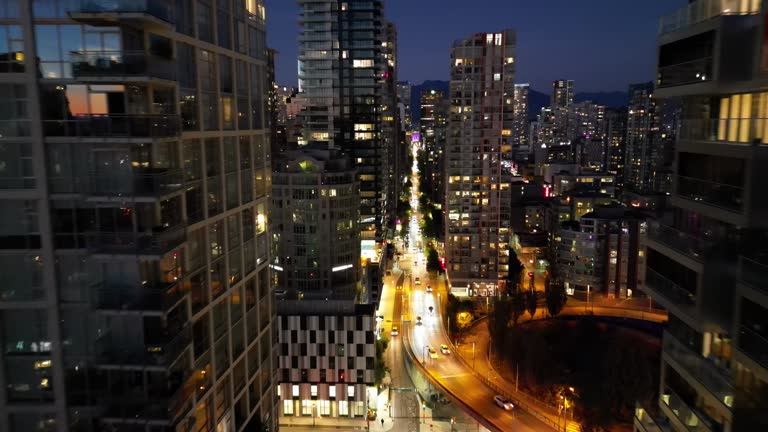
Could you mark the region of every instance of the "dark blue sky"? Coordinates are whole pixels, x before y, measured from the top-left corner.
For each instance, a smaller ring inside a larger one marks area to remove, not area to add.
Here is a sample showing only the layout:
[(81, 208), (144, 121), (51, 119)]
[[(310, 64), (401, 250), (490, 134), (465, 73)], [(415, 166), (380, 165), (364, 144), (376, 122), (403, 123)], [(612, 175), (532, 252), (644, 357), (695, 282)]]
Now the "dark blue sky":
[[(507, 27), (517, 30), (517, 82), (529, 82), (536, 90), (549, 92), (550, 81), (561, 78), (574, 79), (577, 92), (626, 90), (629, 83), (652, 80), (655, 66), (655, 43), (659, 17), (685, 4), (685, 0), (385, 0), (385, 16), (396, 24), (398, 31), (399, 79), (418, 83), (431, 79), (448, 80), (449, 49), (453, 40), (464, 38), (475, 32), (495, 31)], [(296, 0), (265, 0), (267, 11), (268, 44), (279, 51), (276, 69), (278, 82), (283, 85), (295, 85), (297, 72), (298, 5)]]

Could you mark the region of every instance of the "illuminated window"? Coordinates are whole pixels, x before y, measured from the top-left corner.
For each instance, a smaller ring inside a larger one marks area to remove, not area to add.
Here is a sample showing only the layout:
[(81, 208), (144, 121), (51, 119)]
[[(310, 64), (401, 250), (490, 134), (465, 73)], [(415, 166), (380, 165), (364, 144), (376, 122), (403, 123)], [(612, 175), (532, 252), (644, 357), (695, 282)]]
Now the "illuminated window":
[(357, 131), (370, 131), (374, 130), (374, 125), (372, 124), (362, 124), (356, 123), (354, 126), (354, 130)]
[(354, 386), (351, 385), (347, 387), (347, 391), (348, 397), (353, 398), (355, 394), (355, 390)]
[(283, 411), (284, 415), (293, 415), (294, 412), (293, 407), (293, 400), (284, 400), (283, 403)]
[(494, 35), (489, 33), (489, 34), (486, 35), (486, 44), (488, 45), (492, 45), (493, 43), (493, 39)]
[(354, 137), (354, 139), (359, 140), (366, 140), (373, 139), (373, 135), (375, 135), (371, 132), (355, 132)]
[(495, 45), (500, 46), (502, 45), (502, 35), (501, 33), (497, 33), (496, 35), (495, 33)]
[(505, 60), (507, 64), (515, 63), (514, 62), (514, 58), (512, 57), (507, 57)]
[(318, 392), (317, 387), (317, 385), (311, 385), (310, 388), (310, 393), (312, 397), (316, 397)]
[(494, 81), (500, 81), (501, 79), (501, 73), (494, 73), (493, 78)]
[(347, 50), (343, 50), (342, 53), (342, 58), (344, 59), (348, 58), (348, 52)]
[(353, 67), (356, 68), (364, 68), (373, 67), (374, 64), (372, 59), (357, 59), (353, 60)]
[(336, 387), (335, 385), (331, 385), (329, 388), (329, 397), (331, 398), (335, 398), (336, 396)]
[(298, 397), (299, 395), (299, 385), (294, 385), (296, 384), (292, 385), (292, 396), (294, 397)]

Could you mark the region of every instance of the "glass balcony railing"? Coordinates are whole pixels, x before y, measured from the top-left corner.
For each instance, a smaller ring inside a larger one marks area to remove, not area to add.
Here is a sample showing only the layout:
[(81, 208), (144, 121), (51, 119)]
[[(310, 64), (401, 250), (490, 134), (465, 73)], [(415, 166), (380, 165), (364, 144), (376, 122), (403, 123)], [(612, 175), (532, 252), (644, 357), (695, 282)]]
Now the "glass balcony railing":
[(656, 222), (648, 223), (648, 229), (647, 234), (650, 239), (654, 241), (676, 250), (694, 259), (701, 261), (704, 253), (712, 247), (712, 242), (708, 240), (699, 238), (671, 227), (660, 224)]
[(680, 129), (680, 139), (711, 141), (719, 141), (731, 143), (758, 144), (768, 144), (768, 118), (706, 118), (702, 119), (682, 119)]
[(710, 421), (704, 418), (703, 415), (690, 408), (678, 395), (669, 389), (666, 389), (661, 396), (661, 401), (668, 407), (681, 423), (685, 426), (687, 431), (692, 432), (713, 432)]
[(183, 293), (177, 283), (164, 283), (158, 282), (153, 284), (125, 285), (104, 282), (92, 287), (95, 297), (95, 307), (100, 310), (137, 311), (163, 312), (168, 310), (182, 298)]
[(656, 298), (661, 297), (674, 304), (685, 307), (694, 307), (696, 304), (696, 295), (683, 288), (674, 282), (650, 268), (646, 266), (646, 271), (645, 284), (648, 291), (652, 291)]
[(125, 344), (106, 339), (96, 341), (95, 347), (98, 363), (104, 365), (154, 366), (161, 367), (166, 367), (173, 363), (189, 345), (191, 341), (191, 331), (188, 324), (175, 334), (166, 336), (160, 336), (157, 340), (150, 343), (144, 343), (143, 347), (130, 347)]
[(676, 195), (695, 201), (722, 208), (738, 211), (742, 209), (744, 190), (740, 187), (689, 177), (681, 176), (677, 176), (677, 182)]
[(659, 25), (659, 35), (684, 29), (695, 24), (718, 16), (727, 15), (748, 15), (760, 13), (761, 0), (697, 0), (671, 13), (661, 17)]
[(703, 82), (712, 80), (712, 61), (711, 56), (682, 63), (659, 67), (657, 74), (657, 87), (669, 87)]
[(74, 78), (147, 77), (164, 79), (172, 81), (176, 79), (176, 65), (172, 60), (157, 56), (153, 56), (141, 51), (137, 52), (125, 51), (83, 51), (71, 53), (73, 73)]
[(658, 416), (658, 407), (653, 410), (649, 409), (645, 406), (637, 404), (635, 410), (635, 424), (642, 432), (666, 432), (671, 431), (670, 427), (666, 418), (663, 419)]
[(75, 0), (73, 5), (69, 11), (73, 18), (79, 18), (76, 14), (145, 14), (169, 23), (174, 23), (173, 8), (173, 3), (166, 0)]
[(739, 280), (762, 292), (763, 294), (768, 295), (768, 264), (764, 264), (744, 256), (739, 256)]
[(117, 138), (151, 138), (174, 137), (180, 135), (180, 118), (175, 115), (142, 115), (120, 114), (80, 114), (66, 119), (56, 120), (43, 120), (44, 134), (50, 137), (94, 137)]
[(755, 361), (765, 367), (768, 367), (768, 340), (767, 338), (744, 325), (739, 326), (738, 345), (739, 350), (746, 354)]
[(729, 408), (733, 405), (734, 392), (733, 385), (726, 369), (719, 367), (688, 348), (670, 333), (665, 330), (663, 338), (663, 352), (670, 357), (676, 362), (689, 374), (712, 393), (717, 399)]
[(87, 248), (95, 253), (135, 254), (136, 253), (154, 255), (161, 255), (168, 252), (181, 245), (186, 239), (186, 224), (181, 224), (174, 227), (166, 228), (159, 228), (145, 232), (100, 232), (86, 234), (86, 240)]
[(148, 172), (135, 173), (124, 175), (94, 176), (90, 177), (88, 188), (89, 195), (104, 196), (139, 196), (158, 197), (166, 195), (182, 189), (183, 185), (183, 172), (180, 170), (159, 170), (155, 172), (146, 173)]

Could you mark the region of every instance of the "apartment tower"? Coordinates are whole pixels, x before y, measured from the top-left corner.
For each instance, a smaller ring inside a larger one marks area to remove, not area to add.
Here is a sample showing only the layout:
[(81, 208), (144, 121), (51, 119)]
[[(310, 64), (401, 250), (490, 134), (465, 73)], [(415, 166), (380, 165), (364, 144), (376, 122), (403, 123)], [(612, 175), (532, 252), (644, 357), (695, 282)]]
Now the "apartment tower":
[(515, 30), (505, 30), (497, 33), (479, 33), (454, 43), (451, 54), (450, 109), (446, 149), (445, 185), (446, 197), (446, 253), (447, 269), (452, 288), (468, 288), (470, 295), (496, 295), (499, 280), (507, 275), (510, 214), (511, 146), (504, 131), (512, 130), (514, 119), (514, 104), (505, 102), (514, 91), (515, 51)]

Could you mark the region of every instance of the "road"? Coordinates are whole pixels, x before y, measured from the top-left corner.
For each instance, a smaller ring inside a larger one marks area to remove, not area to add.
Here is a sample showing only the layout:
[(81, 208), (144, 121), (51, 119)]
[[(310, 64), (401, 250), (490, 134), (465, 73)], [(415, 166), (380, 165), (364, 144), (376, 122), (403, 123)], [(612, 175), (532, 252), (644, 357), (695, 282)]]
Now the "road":
[[(412, 215), (408, 229), (408, 250), (400, 259), (401, 265), (412, 272), (401, 290), (395, 290), (400, 300), (394, 298), (393, 312), (397, 312), (396, 308), (401, 306), (401, 331), (408, 331), (408, 337), (412, 350), (418, 361), (422, 361), (431, 378), (456, 398), (485, 420), (485, 423), (500, 431), (551, 431), (551, 428), (523, 410), (516, 408), (510, 411), (506, 411), (496, 406), (493, 400), (496, 393), (471, 371), (468, 366), (453, 354), (444, 355), (439, 351), (442, 344), (451, 345), (441, 321), (441, 308), (437, 306), (439, 301), (444, 301), (447, 294), (445, 279), (441, 277), (430, 278), (425, 267), (425, 258), (421, 248), (423, 241), (419, 227), (420, 216), (418, 199), (419, 181), (417, 165), (415, 161), (412, 170), (412, 184), (411, 201)], [(436, 358), (431, 358), (426, 347), (432, 347), (436, 353)], [(432, 288), (432, 292), (427, 292), (428, 285)], [(420, 278), (421, 284), (416, 283), (416, 278)], [(417, 159), (414, 148), (414, 161)]]

